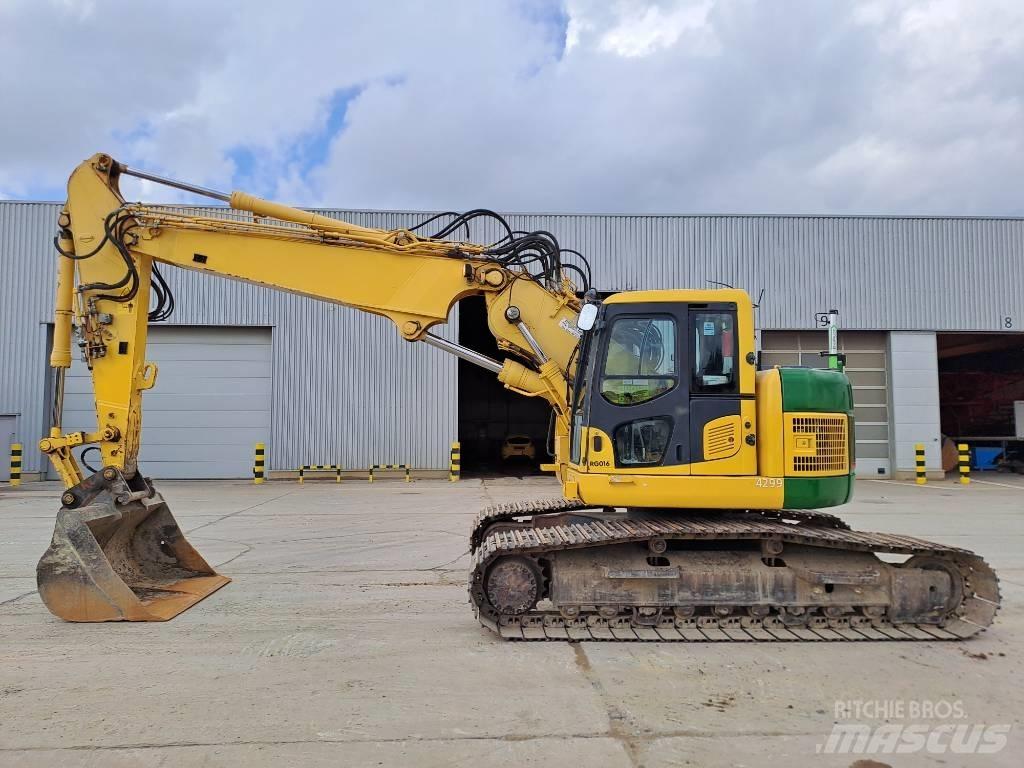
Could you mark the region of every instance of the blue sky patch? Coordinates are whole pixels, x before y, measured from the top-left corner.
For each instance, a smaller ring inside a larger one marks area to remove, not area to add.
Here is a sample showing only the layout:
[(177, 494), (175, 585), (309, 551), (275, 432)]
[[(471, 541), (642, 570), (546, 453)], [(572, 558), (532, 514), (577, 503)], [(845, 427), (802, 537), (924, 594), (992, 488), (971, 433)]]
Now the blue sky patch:
[(292, 147), (288, 158), (289, 164), (296, 166), (303, 175), (326, 161), (331, 142), (343, 132), (349, 106), (364, 90), (363, 85), (336, 90), (328, 99), (326, 121), (319, 130), (315, 130), (300, 138)]
[(561, 60), (565, 53), (569, 20), (569, 15), (562, 2), (547, 0), (526, 0), (522, 6), (522, 13), (526, 19), (543, 27), (546, 35), (556, 51), (556, 59)]

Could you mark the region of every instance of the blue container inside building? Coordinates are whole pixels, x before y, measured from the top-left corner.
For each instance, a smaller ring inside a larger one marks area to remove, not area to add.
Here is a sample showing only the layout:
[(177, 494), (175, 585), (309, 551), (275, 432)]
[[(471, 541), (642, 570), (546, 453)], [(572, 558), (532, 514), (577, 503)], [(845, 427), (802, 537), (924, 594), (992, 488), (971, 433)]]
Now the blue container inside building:
[(974, 447), (972, 451), (973, 455), (972, 467), (976, 470), (995, 470), (997, 467), (997, 461), (1003, 453), (1003, 448), (999, 447), (980, 447)]

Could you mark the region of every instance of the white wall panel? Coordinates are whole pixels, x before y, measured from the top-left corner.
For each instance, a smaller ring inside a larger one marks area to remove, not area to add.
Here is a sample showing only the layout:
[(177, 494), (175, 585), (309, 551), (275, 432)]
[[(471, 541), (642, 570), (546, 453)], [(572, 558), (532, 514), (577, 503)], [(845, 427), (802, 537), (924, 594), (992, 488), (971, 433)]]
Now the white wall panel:
[(892, 418), (892, 437), (897, 476), (911, 476), (915, 469), (915, 444), (922, 443), (925, 447), (927, 471), (941, 471), (941, 445), (936, 338), (935, 333), (921, 332), (893, 332), (890, 336), (890, 363)]
[[(262, 327), (160, 326), (151, 327), (146, 357), (158, 366), (157, 386), (143, 394), (142, 445), (138, 459), (144, 473), (154, 478), (251, 478), (254, 444), (270, 440), (271, 384), (271, 330)], [(63, 428), (67, 431), (95, 431), (96, 423), (91, 376), (84, 364), (76, 360), (67, 376)], [(100, 464), (98, 453), (92, 450), (85, 460), (97, 468)]]

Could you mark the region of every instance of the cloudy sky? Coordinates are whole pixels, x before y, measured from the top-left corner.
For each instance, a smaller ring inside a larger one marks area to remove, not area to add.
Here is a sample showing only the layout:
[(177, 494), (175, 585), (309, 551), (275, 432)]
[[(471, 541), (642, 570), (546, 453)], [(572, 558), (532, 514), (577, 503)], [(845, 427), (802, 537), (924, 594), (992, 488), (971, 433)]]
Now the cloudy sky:
[[(63, 199), (63, 182), (74, 165), (96, 151), (107, 151), (123, 162), (219, 189), (239, 188), (294, 204), (365, 208), (458, 209), (489, 207), (508, 211), (1024, 214), (1024, 2), (1017, 0), (902, 2), (565, 0), (281, 2), (0, 0), (0, 199)], [(133, 199), (177, 199), (133, 183), (124, 190)]]

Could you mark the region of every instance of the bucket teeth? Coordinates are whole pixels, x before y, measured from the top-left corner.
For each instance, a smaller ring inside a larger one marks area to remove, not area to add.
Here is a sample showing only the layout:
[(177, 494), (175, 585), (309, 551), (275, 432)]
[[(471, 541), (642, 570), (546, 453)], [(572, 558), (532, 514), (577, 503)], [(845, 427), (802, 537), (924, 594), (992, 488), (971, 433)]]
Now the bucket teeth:
[(52, 541), (37, 565), (37, 581), (41, 597), (49, 610), (61, 619), (78, 622), (119, 621), (165, 621), (175, 616), (231, 581), (211, 568), (185, 537), (162, 497), (140, 476), (127, 481), (119, 471), (107, 468), (64, 494), (67, 504), (58, 514)]

